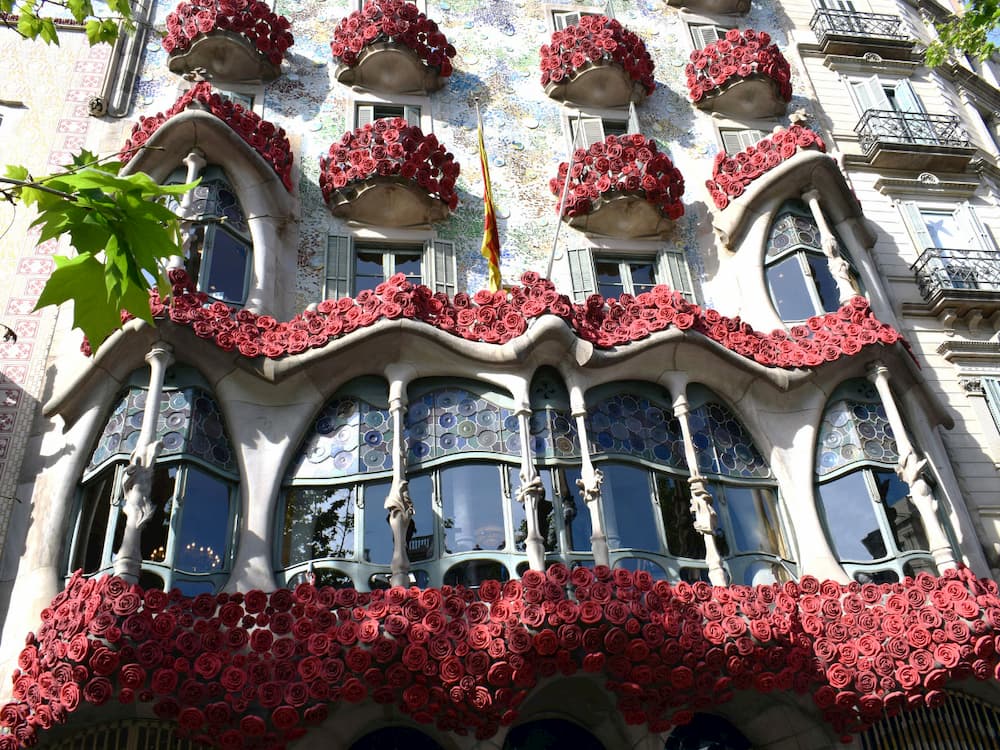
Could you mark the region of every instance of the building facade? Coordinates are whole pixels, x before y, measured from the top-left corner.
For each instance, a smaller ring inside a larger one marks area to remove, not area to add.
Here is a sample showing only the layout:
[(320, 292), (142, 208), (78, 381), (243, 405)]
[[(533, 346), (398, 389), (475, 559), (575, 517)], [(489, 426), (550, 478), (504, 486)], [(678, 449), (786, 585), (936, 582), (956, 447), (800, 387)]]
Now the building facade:
[[(31, 311), (59, 243), (36, 244), (27, 214), (7, 208), (5, 323), (18, 335), (0, 346), (5, 615), (0, 653), (9, 682), (0, 746), (102, 747), (573, 748), (1000, 748), (998, 657), (1000, 542), (1000, 254), (996, 248), (1000, 87), (991, 64), (958, 59), (932, 71), (920, 54), (946, 9), (928, 1), (750, 3), (746, 0), (577, 3), (223, 0), (210, 4), (136, 3), (137, 30), (110, 49), (90, 48), (72, 27), (56, 52), (0, 36), (17, 73), (0, 81), (0, 128), (16, 159), (43, 173), (80, 148), (121, 155), (126, 173), (145, 172), (161, 183), (201, 180), (174, 208), (184, 220), (185, 244), (169, 263), (170, 299), (151, 298), (156, 327), (132, 320), (93, 352), (53, 311)], [(484, 180), (479, 156), (489, 165), (505, 289), (489, 293), (482, 249)]]

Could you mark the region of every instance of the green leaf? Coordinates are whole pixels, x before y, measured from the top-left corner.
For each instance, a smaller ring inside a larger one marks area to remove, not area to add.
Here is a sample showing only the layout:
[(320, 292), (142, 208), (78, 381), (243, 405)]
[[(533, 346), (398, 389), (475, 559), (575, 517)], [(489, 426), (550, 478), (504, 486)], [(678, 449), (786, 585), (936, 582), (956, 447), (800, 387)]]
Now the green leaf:
[(40, 37), (48, 44), (52, 44), (59, 45), (58, 34), (54, 22), (51, 18), (41, 19), (41, 24), (39, 32)]
[(0, 12), (9, 13), (13, 12), (13, 0), (0, 0)]
[(41, 31), (42, 25), (42, 21), (32, 12), (30, 8), (22, 7), (18, 18), (17, 27), (18, 31), (24, 36), (30, 39), (35, 39)]
[(66, 7), (71, 13), (74, 19), (78, 22), (82, 22), (86, 18), (93, 15), (93, 8), (90, 0), (67, 0)]
[(100, 21), (96, 20), (88, 20), (85, 25), (85, 31), (88, 42), (92, 47), (102, 41), (101, 36), (102, 25)]
[(104, 266), (90, 254), (83, 254), (71, 259), (60, 256), (54, 257), (57, 267), (50, 277), (42, 291), (35, 309), (73, 301), (74, 326), (81, 329), (95, 348), (115, 330), (121, 326), (119, 299), (109, 300), (104, 283)]

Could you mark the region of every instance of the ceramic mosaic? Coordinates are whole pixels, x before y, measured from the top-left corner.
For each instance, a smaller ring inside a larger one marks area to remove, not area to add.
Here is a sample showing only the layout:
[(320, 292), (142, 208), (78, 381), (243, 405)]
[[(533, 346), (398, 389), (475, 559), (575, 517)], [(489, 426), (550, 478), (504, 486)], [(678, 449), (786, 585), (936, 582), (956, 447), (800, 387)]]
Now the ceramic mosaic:
[(449, 388), (431, 392), (411, 402), (408, 408), (406, 420), (406, 440), (408, 448), (408, 464), (414, 464), (458, 453), (475, 451), (520, 457), (519, 424), (513, 410), (499, 405), (486, 398), (459, 388)]
[(673, 415), (670, 407), (656, 403), (645, 397), (630, 395), (615, 395), (606, 398), (593, 405), (587, 419), (587, 423), (592, 455), (617, 455), (644, 459), (664, 466), (686, 471), (687, 467), (684, 451), (683, 439), (679, 423)]
[(298, 457), (289, 470), (289, 477), (297, 479), (331, 479), (358, 474), (392, 470), (393, 422), (389, 410), (374, 406), (356, 397), (347, 397), (333, 400), (322, 410), (305, 440)]
[[(184, 455), (199, 459), (228, 474), (236, 475), (237, 471), (235, 455), (225, 430), (222, 414), (213, 398), (199, 388), (165, 389), (160, 401), (155, 437), (162, 442), (161, 457)], [(141, 432), (147, 393), (146, 389), (132, 388), (116, 405), (104, 429), (88, 465), (85, 476), (91, 474), (111, 459), (127, 459), (136, 446)]]
[(718, 402), (710, 402), (690, 411), (689, 417), (692, 433), (692, 439), (698, 456), (699, 470), (706, 474), (748, 478), (768, 478), (772, 475), (765, 460), (753, 443), (751, 436), (728, 408)]

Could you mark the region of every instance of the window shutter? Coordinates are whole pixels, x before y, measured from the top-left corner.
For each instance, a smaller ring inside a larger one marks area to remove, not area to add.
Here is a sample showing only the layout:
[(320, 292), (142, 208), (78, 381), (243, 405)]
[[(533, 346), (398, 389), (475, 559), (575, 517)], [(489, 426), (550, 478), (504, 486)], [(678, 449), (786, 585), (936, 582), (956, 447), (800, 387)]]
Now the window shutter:
[(329, 300), (349, 296), (351, 292), (351, 280), (353, 264), (353, 257), (350, 238), (346, 236), (336, 235), (329, 235), (328, 240), (326, 263), (326, 282), (325, 295)]
[(861, 115), (870, 110), (891, 110), (892, 106), (882, 86), (882, 82), (877, 75), (864, 80), (852, 82), (852, 87)]
[(979, 243), (971, 249), (978, 249), (990, 251), (996, 250), (996, 245), (990, 233), (980, 220), (974, 208), (967, 202), (963, 202), (960, 207), (958, 217), (960, 225), (968, 226), (971, 241)]
[(923, 109), (922, 104), (907, 80), (902, 80), (897, 82), (894, 88), (894, 94), (896, 109), (901, 112), (912, 113), (922, 113)]
[(763, 131), (752, 129), (744, 130), (722, 130), (720, 134), (723, 142), (724, 149), (727, 154), (734, 154), (739, 152), (754, 145), (762, 139), (765, 135)]
[(409, 125), (420, 127), (421, 125), (421, 107), (414, 105), (408, 105), (403, 107), (404, 114), (404, 118)]
[(602, 120), (599, 118), (591, 118), (583, 117), (580, 122), (580, 126), (582, 129), (582, 144), (578, 138), (574, 138), (575, 143), (575, 147), (579, 147), (586, 148), (595, 143), (602, 142), (605, 138), (605, 134)]
[(899, 201), (899, 207), (902, 212), (907, 226), (910, 231), (911, 237), (918, 251), (918, 255), (928, 248), (936, 246), (928, 231), (924, 219), (916, 202), (912, 201)]
[(442, 292), (451, 297), (457, 292), (456, 275), (456, 261), (453, 242), (444, 240), (429, 240), (425, 252), (425, 284), (435, 292)]
[(596, 292), (595, 274), (592, 255), (589, 248), (567, 249), (567, 256), (569, 262), (572, 294), (575, 301), (581, 302), (589, 295)]
[(636, 106), (634, 102), (630, 102), (629, 107), (629, 112), (627, 124), (627, 132), (630, 134), (637, 134), (641, 133), (641, 130), (637, 114)]
[(569, 26), (578, 25), (581, 19), (581, 13), (577, 12), (554, 12), (553, 15), (554, 26), (556, 30), (562, 30)]
[(703, 48), (709, 44), (718, 41), (724, 34), (726, 30), (721, 30), (717, 27), (709, 25), (693, 25), (689, 27), (695, 47), (699, 49)]
[(673, 289), (681, 293), (690, 301), (695, 302), (694, 288), (689, 268), (683, 253), (669, 250), (663, 250), (658, 253), (657, 264), (657, 282), (669, 285)]
[(357, 105), (356, 110), (356, 121), (355, 128), (361, 128), (373, 122), (375, 118), (374, 117), (375, 107), (372, 105)]
[(982, 378), (981, 382), (989, 409), (993, 418), (998, 431), (1000, 431), (1000, 379), (996, 378)]

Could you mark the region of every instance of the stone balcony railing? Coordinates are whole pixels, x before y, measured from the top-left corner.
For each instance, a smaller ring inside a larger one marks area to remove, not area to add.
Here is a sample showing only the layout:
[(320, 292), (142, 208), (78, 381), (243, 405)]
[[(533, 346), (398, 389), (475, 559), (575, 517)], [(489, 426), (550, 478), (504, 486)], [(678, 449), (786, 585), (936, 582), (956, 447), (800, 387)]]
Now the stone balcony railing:
[(898, 168), (925, 171), (962, 171), (976, 152), (957, 116), (873, 109), (866, 111), (855, 127), (861, 148), (869, 162), (875, 167)]
[(993, 250), (940, 248), (932, 247), (924, 250), (912, 267), (926, 309), (938, 316), (947, 327), (951, 328), (960, 321), (974, 331), (986, 320), (994, 327), (1000, 323), (1000, 252)]
[(818, 9), (810, 22), (823, 54), (856, 55), (873, 52), (885, 58), (900, 59), (909, 57), (915, 42), (905, 33), (901, 17), (893, 15), (826, 9)]

